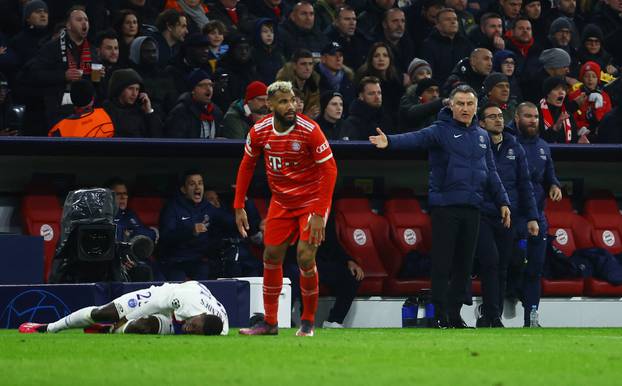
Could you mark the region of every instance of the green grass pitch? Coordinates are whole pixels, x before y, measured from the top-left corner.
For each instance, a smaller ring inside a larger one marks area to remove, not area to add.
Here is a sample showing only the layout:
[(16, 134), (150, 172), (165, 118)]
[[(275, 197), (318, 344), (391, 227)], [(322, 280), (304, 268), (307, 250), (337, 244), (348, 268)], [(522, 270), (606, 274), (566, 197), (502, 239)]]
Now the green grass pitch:
[(377, 329), (316, 330), (316, 337), (294, 337), (295, 330), (281, 329), (279, 336), (261, 337), (241, 337), (234, 328), (228, 337), (106, 335), (93, 335), (70, 331), (53, 334), (20, 334), (15, 330), (0, 330), (0, 385), (156, 385), (319, 385), (323, 386), (390, 385), (611, 385), (622, 384), (622, 329), (541, 329), (469, 330)]

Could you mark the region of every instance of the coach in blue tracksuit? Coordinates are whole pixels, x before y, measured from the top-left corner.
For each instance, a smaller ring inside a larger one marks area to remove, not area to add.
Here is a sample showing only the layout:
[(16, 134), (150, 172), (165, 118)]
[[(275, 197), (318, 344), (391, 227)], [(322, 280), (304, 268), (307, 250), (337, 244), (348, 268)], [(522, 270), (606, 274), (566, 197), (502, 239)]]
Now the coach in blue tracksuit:
[[(476, 252), (479, 263), (482, 286), (483, 310), (482, 314), (477, 321), (477, 327), (503, 327), (501, 320), (507, 275), (508, 266), (512, 257), (514, 241), (517, 228), (516, 218), (527, 219), (527, 230), (521, 229), (522, 233), (528, 232), (531, 236), (536, 236), (539, 230), (538, 217), (532, 184), (524, 149), (513, 135), (504, 132), (504, 124), (503, 111), (495, 103), (488, 103), (480, 109), (479, 118), (480, 126), (488, 132), (490, 138), (497, 171), (509, 197), (511, 211), (515, 220), (510, 228), (504, 227), (490, 193), (486, 191), (482, 208), (479, 237)], [(525, 225), (524, 221), (521, 226)]]
[(432, 297), (436, 312), (435, 327), (444, 328), (467, 328), (460, 315), (460, 311), (471, 271), (480, 222), (480, 210), (486, 188), (490, 188), (495, 202), (500, 209), (501, 216), (506, 226), (510, 226), (509, 199), (496, 171), (488, 135), (473, 119), (477, 108), (476, 92), (470, 86), (460, 85), (450, 93), (450, 109), (444, 108), (439, 114), (439, 120), (423, 130), (397, 135), (387, 136), (378, 129), (379, 135), (369, 137), (370, 142), (378, 148), (405, 149), (424, 148), (429, 150), (430, 175), (429, 184), (429, 205), (431, 209), (432, 233)]
[[(547, 194), (554, 201), (559, 201), (563, 198), (559, 182), (556, 176), (553, 162), (548, 144), (540, 138), (538, 126), (539, 114), (536, 106), (529, 102), (524, 102), (517, 107), (515, 118), (515, 126), (520, 134), (518, 139), (525, 151), (527, 158), (538, 212), (539, 232), (537, 236), (530, 236), (527, 240), (527, 263), (523, 277), (522, 299), (524, 310), (525, 327), (530, 325), (529, 315), (533, 306), (538, 307), (540, 299), (540, 283), (545, 257), (548, 226), (544, 213), (544, 207)], [(528, 235), (519, 232), (519, 238), (524, 238)], [(524, 223), (525, 218), (516, 221)]]
[(167, 281), (184, 281), (188, 279), (201, 280), (207, 280), (209, 273), (207, 258), (216, 248), (213, 227), (221, 226), (225, 222), (221, 213), (204, 198), (204, 187), (202, 175), (195, 171), (189, 171), (184, 174), (181, 183), (180, 192), (167, 203), (160, 214), (160, 252), (159, 261), (161, 270)]

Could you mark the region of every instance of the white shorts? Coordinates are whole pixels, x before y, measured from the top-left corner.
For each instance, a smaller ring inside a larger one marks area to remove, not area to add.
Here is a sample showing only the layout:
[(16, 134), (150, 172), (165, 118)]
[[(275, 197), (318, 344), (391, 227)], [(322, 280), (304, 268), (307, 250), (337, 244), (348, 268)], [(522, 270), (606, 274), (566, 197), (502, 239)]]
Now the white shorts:
[(169, 290), (167, 282), (166, 284), (159, 286), (151, 286), (148, 288), (139, 290), (125, 294), (113, 300), (112, 302), (115, 306), (120, 318), (126, 317), (128, 320), (137, 319), (143, 316), (156, 314), (161, 310), (158, 306), (161, 301), (166, 298), (166, 294)]

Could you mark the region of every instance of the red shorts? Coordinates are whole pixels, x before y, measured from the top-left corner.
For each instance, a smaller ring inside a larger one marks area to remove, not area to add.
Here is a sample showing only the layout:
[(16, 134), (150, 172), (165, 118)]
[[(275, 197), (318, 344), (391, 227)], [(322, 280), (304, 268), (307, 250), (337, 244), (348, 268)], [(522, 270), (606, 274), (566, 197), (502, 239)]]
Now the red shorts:
[(308, 207), (293, 210), (285, 209), (271, 201), (265, 223), (264, 244), (273, 246), (280, 245), (288, 241), (292, 244), (299, 238), (304, 241), (308, 241), (310, 234), (309, 229), (304, 230), (310, 218), (312, 209)]

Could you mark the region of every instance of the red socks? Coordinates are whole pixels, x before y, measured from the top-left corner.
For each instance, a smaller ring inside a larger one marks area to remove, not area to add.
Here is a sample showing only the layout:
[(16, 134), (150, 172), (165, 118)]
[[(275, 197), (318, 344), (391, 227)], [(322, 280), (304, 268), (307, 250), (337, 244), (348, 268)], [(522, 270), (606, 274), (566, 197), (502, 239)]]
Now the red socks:
[(319, 284), (318, 275), (315, 263), (309, 268), (305, 269), (301, 267), (300, 270), (300, 284), (303, 307), (303, 312), (300, 319), (313, 323), (318, 304), (319, 292)]
[(265, 322), (271, 325), (277, 325), (278, 321), (278, 309), (279, 297), (281, 292), (283, 279), (283, 271), (282, 264), (271, 264), (265, 261), (264, 262), (263, 285), (263, 296), (265, 315)]

